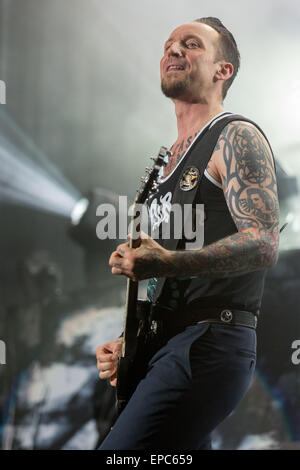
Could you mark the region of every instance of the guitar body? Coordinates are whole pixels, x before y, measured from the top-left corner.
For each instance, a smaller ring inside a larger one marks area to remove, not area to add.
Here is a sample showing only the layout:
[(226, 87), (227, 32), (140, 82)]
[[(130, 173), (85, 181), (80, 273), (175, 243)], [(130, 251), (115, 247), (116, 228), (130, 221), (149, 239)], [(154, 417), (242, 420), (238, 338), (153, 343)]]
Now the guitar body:
[(117, 400), (118, 414), (120, 414), (123, 410), (127, 404), (135, 390), (138, 384), (145, 374), (145, 367), (136, 357), (132, 358), (126, 357), (120, 357), (119, 361), (117, 377)]
[[(116, 390), (117, 396), (117, 407), (119, 415), (125, 407), (141, 379), (142, 379), (146, 372), (145, 368), (146, 364), (145, 358), (143, 354), (142, 346), (139, 342), (138, 331), (139, 333), (139, 320), (137, 314), (138, 283), (129, 279), (128, 278), (127, 283), (126, 301), (123, 338), (122, 353), (119, 359)], [(170, 154), (165, 147), (161, 147), (157, 158), (153, 158), (154, 162), (153, 168), (144, 180), (142, 187), (139, 191), (135, 200), (135, 204), (144, 204), (151, 193), (155, 190), (154, 187), (161, 167), (166, 164), (165, 157)], [(132, 229), (129, 244), (130, 248), (137, 248), (140, 243), (140, 239), (136, 237), (136, 233), (140, 231), (140, 224), (133, 226), (137, 216), (133, 214), (131, 224)], [(135, 237), (133, 235), (133, 228), (135, 231)]]

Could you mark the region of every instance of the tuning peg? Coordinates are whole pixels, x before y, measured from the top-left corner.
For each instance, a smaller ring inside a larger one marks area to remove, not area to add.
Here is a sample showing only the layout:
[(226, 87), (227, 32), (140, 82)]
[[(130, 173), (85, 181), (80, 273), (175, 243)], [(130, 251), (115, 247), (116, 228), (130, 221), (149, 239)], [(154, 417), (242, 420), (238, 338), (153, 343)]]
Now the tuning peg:
[(151, 160), (156, 161), (156, 158), (154, 157), (150, 157)]
[(146, 167), (145, 170), (146, 173), (150, 173), (152, 170), (152, 168), (148, 167)]
[(144, 183), (147, 181), (147, 177), (141, 177), (141, 181)]

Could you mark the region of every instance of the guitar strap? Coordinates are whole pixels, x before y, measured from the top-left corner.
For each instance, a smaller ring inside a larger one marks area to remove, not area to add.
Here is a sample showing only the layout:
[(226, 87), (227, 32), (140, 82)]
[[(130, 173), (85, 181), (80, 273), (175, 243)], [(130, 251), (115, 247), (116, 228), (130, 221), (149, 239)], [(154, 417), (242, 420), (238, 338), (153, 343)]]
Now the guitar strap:
[[(180, 178), (178, 178), (172, 198), (171, 204), (180, 204), (182, 208), (185, 204), (189, 204), (184, 212), (184, 225), (191, 215), (192, 206), (197, 202), (200, 185), (206, 168), (218, 141), (220, 135), (225, 126), (234, 121), (244, 121), (255, 125), (266, 139), (270, 147), (275, 167), (275, 162), (273, 152), (270, 144), (262, 129), (253, 121), (241, 115), (235, 114), (230, 114), (220, 119), (216, 118), (198, 137), (190, 149), (185, 157), (185, 161)], [(182, 190), (180, 184), (183, 174), (192, 168), (198, 169), (198, 181), (196, 186), (190, 190)], [(169, 250), (176, 250), (181, 239), (172, 238), (160, 240), (160, 245)], [(158, 278), (153, 299), (154, 303), (158, 303), (166, 278)], [(169, 222), (171, 225), (174, 220), (174, 215), (171, 210)]]

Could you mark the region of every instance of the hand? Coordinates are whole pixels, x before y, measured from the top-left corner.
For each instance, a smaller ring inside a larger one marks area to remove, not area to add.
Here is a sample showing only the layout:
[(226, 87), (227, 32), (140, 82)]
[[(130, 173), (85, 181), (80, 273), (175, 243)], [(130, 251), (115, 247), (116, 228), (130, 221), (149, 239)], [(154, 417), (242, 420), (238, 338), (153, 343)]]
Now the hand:
[(106, 379), (110, 378), (110, 386), (116, 386), (117, 382), (117, 377), (118, 359), (121, 354), (122, 348), (123, 338), (117, 338), (117, 339), (99, 346), (96, 350), (97, 366), (98, 370), (100, 371), (99, 376), (102, 379)]
[(119, 245), (116, 250), (110, 255), (109, 264), (112, 268), (112, 274), (120, 275), (124, 275), (135, 281), (146, 279), (153, 277), (164, 277), (168, 272), (170, 256), (170, 252), (162, 247), (153, 239), (142, 232), (141, 237), (141, 242), (138, 248), (129, 248), (129, 242)]

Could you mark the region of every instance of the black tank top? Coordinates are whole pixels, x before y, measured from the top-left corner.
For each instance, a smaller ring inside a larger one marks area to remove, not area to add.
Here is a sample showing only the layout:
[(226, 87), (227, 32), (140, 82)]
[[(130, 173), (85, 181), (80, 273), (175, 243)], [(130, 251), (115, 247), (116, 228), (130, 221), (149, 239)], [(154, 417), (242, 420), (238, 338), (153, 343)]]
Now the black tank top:
[[(260, 270), (233, 277), (213, 279), (204, 279), (196, 276), (186, 277), (167, 278), (159, 299), (160, 303), (169, 307), (176, 309), (196, 301), (200, 307), (221, 307), (246, 310), (259, 314), (266, 270)], [(211, 177), (204, 173), (195, 203), (204, 205), (205, 210), (204, 233), (204, 246), (237, 232), (234, 222), (230, 215), (222, 189), (214, 182), (210, 181)], [(185, 158), (185, 154), (172, 172), (164, 179), (159, 181), (158, 192), (149, 199), (148, 204), (149, 214), (152, 226), (157, 229), (163, 221), (168, 221), (168, 215), (171, 205), (172, 193), (181, 174)], [(151, 278), (148, 283), (147, 294), (147, 299), (153, 302), (155, 289), (157, 284), (157, 278)], [(177, 249), (184, 249), (185, 243), (184, 238)], [(222, 113), (218, 120), (231, 114), (232, 113)], [(205, 128), (211, 124), (208, 123)]]

